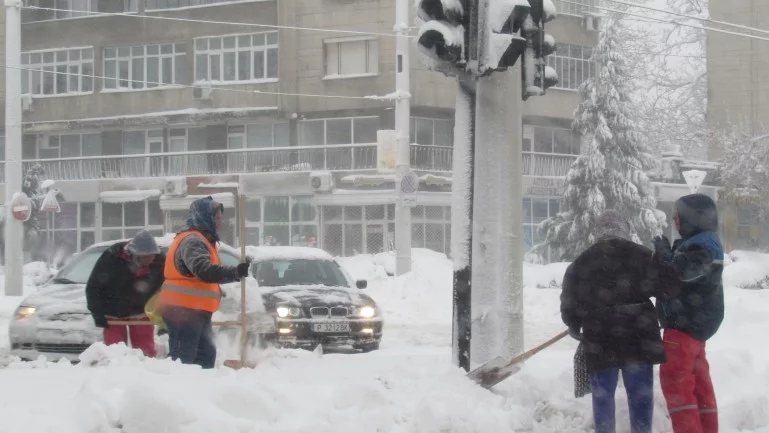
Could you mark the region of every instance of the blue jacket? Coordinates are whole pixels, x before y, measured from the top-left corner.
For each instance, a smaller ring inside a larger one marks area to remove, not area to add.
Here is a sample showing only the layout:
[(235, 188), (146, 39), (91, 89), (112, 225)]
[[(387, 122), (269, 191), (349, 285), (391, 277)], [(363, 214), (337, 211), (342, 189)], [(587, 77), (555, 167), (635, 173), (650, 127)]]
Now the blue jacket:
[(704, 342), (711, 338), (718, 330), (723, 320), (725, 311), (722, 278), (724, 254), (721, 243), (716, 232), (715, 205), (708, 197), (699, 194), (682, 197), (676, 205), (681, 223), (682, 241), (673, 247), (672, 254), (656, 254), (663, 264), (672, 267), (678, 279), (680, 291), (677, 296), (667, 300), (659, 299), (657, 305), (660, 322), (664, 328), (676, 329)]

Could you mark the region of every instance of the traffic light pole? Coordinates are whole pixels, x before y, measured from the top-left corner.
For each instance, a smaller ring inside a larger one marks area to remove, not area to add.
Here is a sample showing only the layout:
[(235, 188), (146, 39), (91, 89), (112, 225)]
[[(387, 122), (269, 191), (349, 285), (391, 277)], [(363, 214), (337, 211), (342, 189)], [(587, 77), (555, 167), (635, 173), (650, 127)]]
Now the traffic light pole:
[(405, 194), (401, 187), (401, 181), (410, 170), (410, 65), (409, 12), (410, 0), (396, 0), (396, 18), (395, 29), (397, 33), (396, 48), (396, 91), (398, 95), (395, 105), (395, 124), (397, 148), (396, 156), (397, 194), (397, 200), (395, 208), (395, 236), (396, 258), (396, 274), (401, 275), (411, 271), (411, 249), (412, 239), (411, 210), (404, 203)]
[(22, 222), (14, 218), (11, 202), (15, 193), (22, 193), (22, 118), (21, 95), (21, 0), (5, 0), (5, 23), (6, 45), (5, 60), (6, 64), (5, 73), (6, 86), (5, 101), (5, 208), (4, 233), (5, 296), (21, 296), (23, 292), (24, 227)]
[(469, 372), (470, 366), (472, 318), (471, 313), (472, 291), (472, 256), (474, 168), (476, 95), (476, 81), (469, 77), (458, 78), (458, 85), (455, 110), (455, 127), (453, 157), (452, 198), (452, 247), (451, 252), (454, 265), (453, 290), (453, 359), (456, 366)]
[(477, 81), (475, 121), (474, 172), (472, 254), (472, 267), (473, 283), (471, 308), (473, 312), (471, 356), (473, 366), (478, 366), (497, 356), (510, 358), (523, 352), (523, 327), (522, 252), (521, 240), (522, 230), (522, 109), (520, 71), (519, 63), (506, 73), (494, 73)]

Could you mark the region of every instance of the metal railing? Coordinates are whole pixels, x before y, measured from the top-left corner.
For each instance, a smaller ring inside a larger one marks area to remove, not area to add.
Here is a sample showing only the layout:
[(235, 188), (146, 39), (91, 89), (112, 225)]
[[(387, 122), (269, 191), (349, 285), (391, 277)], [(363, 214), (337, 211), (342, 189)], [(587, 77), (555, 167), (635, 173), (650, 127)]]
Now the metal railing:
[[(24, 172), (36, 164), (42, 165), (47, 178), (59, 180), (82, 180), (176, 176), (199, 176), (215, 174), (236, 174), (266, 172), (327, 170), (332, 171), (367, 171), (376, 169), (377, 157), (377, 148), (375, 144), (316, 147), (315, 146), (274, 148), (228, 149), (206, 151), (129, 155), (112, 155), (69, 158), (26, 160), (22, 162)], [(523, 171), (525, 175), (553, 177), (565, 176), (578, 155), (546, 154), (523, 152)], [(411, 164), (413, 169), (448, 173), (452, 171), (452, 147), (411, 145)], [(0, 184), (5, 179), (5, 164), (0, 161)]]
[(453, 152), (453, 148), (446, 146), (437, 146), (412, 144), (410, 147), (410, 164), (413, 169), (440, 172), (448, 172), (452, 171)]
[(554, 154), (544, 154), (525, 152), (523, 154), (523, 171), (524, 175), (549, 177), (561, 177), (566, 176), (572, 163), (577, 159), (578, 155)]
[(60, 180), (77, 180), (171, 176), (189, 176), (286, 171), (303, 171), (318, 170), (341, 171), (371, 170), (376, 168), (376, 145), (369, 145), (318, 146), (272, 148), (228, 149), (203, 151), (130, 155), (110, 155), (68, 158), (28, 160), (23, 160), (23, 171), (37, 164), (42, 166), (48, 178)]

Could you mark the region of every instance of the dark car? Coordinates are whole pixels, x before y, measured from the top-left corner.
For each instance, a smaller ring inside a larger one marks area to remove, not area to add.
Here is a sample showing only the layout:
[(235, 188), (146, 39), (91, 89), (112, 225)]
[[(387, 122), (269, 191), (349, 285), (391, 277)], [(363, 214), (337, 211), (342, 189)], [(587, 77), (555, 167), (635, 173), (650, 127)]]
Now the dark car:
[(381, 312), (372, 298), (360, 291), (368, 286), (365, 280), (354, 281), (334, 259), (331, 255), (320, 249), (303, 247), (251, 247), (247, 253), (254, 259), (251, 271), (258, 283), (266, 312), (274, 318), (274, 327), (271, 332), (261, 335), (266, 342), (282, 347), (313, 349), (319, 345), (326, 347), (351, 346), (366, 352), (378, 349), (382, 335), (383, 321)]

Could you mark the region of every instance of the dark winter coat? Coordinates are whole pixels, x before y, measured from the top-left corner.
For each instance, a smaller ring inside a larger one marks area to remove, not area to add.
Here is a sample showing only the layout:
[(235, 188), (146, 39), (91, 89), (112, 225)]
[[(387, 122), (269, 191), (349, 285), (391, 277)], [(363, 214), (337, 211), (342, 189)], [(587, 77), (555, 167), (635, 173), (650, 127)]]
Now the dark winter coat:
[(137, 278), (134, 273), (135, 265), (123, 255), (124, 249), (128, 242), (119, 242), (106, 249), (97, 261), (86, 284), (86, 293), (87, 305), (96, 323), (104, 323), (104, 316), (121, 317), (127, 317), (145, 314), (145, 305), (149, 298), (158, 291), (164, 280), (163, 271), (166, 257), (161, 253), (150, 266), (148, 274)]
[(679, 295), (667, 301), (658, 300), (657, 307), (662, 326), (683, 332), (700, 341), (707, 341), (717, 332), (723, 320), (725, 311), (722, 279), (724, 252), (717, 234), (718, 226), (717, 209), (714, 201), (708, 196), (701, 194), (692, 194), (681, 198), (676, 203), (676, 210), (679, 216), (681, 240), (677, 242), (672, 250), (658, 248), (654, 256), (663, 266), (667, 266), (675, 273), (679, 287)]
[(604, 237), (584, 252), (568, 267), (563, 280), (561, 299), (562, 321), (576, 334), (581, 329), (587, 367), (590, 373), (609, 368), (615, 368), (635, 364), (658, 364), (664, 362), (665, 358), (656, 311), (649, 297), (665, 296), (673, 286), (659, 272), (660, 268), (652, 259), (652, 251), (631, 241), (615, 237)]
[[(211, 262), (208, 246), (202, 237), (193, 235), (185, 238), (181, 243), (173, 259), (177, 270), (183, 275), (189, 277), (195, 277), (206, 283), (216, 283), (223, 284), (240, 281), (236, 267), (216, 265)], [(221, 210), (222, 206), (210, 197), (194, 200), (191, 205), (187, 225), (183, 231), (197, 230), (210, 242), (215, 245), (219, 239), (215, 226), (214, 216), (217, 210)]]

